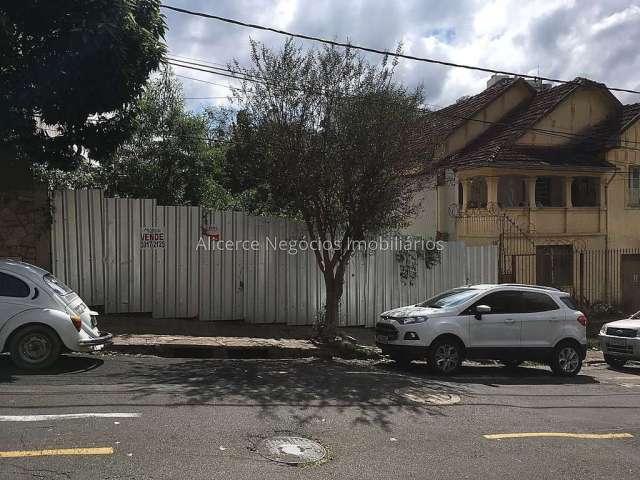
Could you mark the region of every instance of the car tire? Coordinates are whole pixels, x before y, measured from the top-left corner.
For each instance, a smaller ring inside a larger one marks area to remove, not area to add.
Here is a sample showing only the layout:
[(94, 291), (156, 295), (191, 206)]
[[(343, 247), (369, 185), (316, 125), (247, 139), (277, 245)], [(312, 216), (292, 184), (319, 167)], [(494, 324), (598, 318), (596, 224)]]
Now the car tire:
[(605, 354), (604, 353), (604, 358), (605, 362), (613, 368), (622, 368), (626, 364), (627, 360)]
[(37, 325), (31, 325), (23, 328), (14, 333), (11, 339), (9, 347), (12, 360), (16, 366), (22, 369), (31, 370), (44, 369), (50, 367), (59, 357), (62, 346), (61, 342), (57, 334), (51, 329), (45, 326)]
[(459, 368), (463, 359), (463, 348), (458, 340), (451, 338), (443, 338), (434, 342), (429, 349), (429, 353), (428, 357), (429, 365), (432, 371), (440, 375), (453, 375)]
[(569, 377), (577, 375), (580, 371), (582, 366), (582, 357), (580, 349), (574, 342), (561, 342), (554, 350), (551, 364), (551, 368), (555, 376)]

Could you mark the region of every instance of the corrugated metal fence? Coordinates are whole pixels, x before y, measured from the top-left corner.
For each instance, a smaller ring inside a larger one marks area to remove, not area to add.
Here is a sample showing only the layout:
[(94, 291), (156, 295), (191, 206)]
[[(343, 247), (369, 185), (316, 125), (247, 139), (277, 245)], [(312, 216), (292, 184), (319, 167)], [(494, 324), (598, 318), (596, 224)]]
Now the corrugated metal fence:
[[(60, 191), (55, 193), (52, 238), (54, 273), (76, 290), (89, 305), (103, 305), (106, 313), (147, 312), (158, 318), (198, 317), (202, 320), (243, 320), (253, 323), (284, 323), (292, 325), (308, 325), (313, 323), (324, 302), (324, 283), (312, 251), (294, 248), (305, 234), (303, 225), (283, 218), (252, 216), (242, 212), (212, 212), (199, 207), (157, 206), (155, 200), (107, 198), (98, 190)], [(393, 250), (378, 250), (356, 253), (347, 269), (341, 309), (341, 325), (374, 325), (379, 313), (392, 307), (415, 303), (446, 289), (466, 283), (493, 283), (497, 281), (497, 250), (494, 246), (468, 247), (458, 242), (447, 242), (444, 246), (439, 263), (429, 270), (417, 255), (408, 259), (413, 262), (410, 278), (401, 274), (402, 266)], [(233, 248), (220, 249), (201, 234), (203, 226), (216, 226), (222, 241), (233, 241)], [(151, 230), (163, 233), (163, 246), (142, 245), (142, 234)]]

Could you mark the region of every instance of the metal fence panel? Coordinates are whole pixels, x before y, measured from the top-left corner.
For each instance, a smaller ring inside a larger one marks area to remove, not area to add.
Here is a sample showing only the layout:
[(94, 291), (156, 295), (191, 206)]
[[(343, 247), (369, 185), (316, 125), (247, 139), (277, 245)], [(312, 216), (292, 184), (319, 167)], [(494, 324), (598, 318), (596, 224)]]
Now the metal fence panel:
[(78, 293), (89, 305), (104, 305), (105, 301), (104, 293), (103, 242), (102, 222), (103, 216), (103, 191), (94, 189), (75, 191), (55, 191), (53, 197), (53, 226), (51, 236), (52, 243), (53, 269), (54, 274)]
[(153, 277), (152, 250), (141, 249), (140, 242), (141, 228), (148, 226), (152, 226), (155, 200), (148, 199), (104, 198), (104, 220), (103, 224), (105, 279), (105, 313), (151, 312), (152, 308), (152, 287)]
[[(310, 249), (293, 252), (278, 243), (304, 239), (304, 224), (277, 217), (252, 216), (242, 212), (210, 212), (198, 207), (157, 206), (155, 200), (103, 198), (101, 191), (56, 192), (54, 226), (52, 233), (55, 271), (92, 305), (105, 305), (106, 313), (149, 312), (156, 318), (198, 317), (201, 321), (242, 320), (252, 323), (285, 323), (289, 325), (313, 325), (325, 303), (324, 282), (314, 254)], [(498, 253), (496, 246), (466, 247), (462, 242), (447, 242), (441, 254), (440, 262), (429, 270), (421, 258), (415, 257), (410, 277), (401, 275), (402, 267), (394, 249), (378, 249), (365, 252), (356, 252), (346, 270), (339, 320), (342, 326), (373, 326), (380, 313), (391, 308), (416, 303), (447, 289), (467, 283), (493, 283), (497, 281)], [(208, 248), (197, 248), (199, 240), (209, 242), (209, 237), (202, 237), (202, 227), (214, 225), (219, 229), (220, 240), (233, 242), (232, 248), (222, 250), (210, 242)], [(165, 233), (165, 245), (161, 248), (141, 248), (141, 234), (147, 228), (157, 228)], [(258, 242), (259, 248), (255, 250), (236, 243), (243, 240)]]

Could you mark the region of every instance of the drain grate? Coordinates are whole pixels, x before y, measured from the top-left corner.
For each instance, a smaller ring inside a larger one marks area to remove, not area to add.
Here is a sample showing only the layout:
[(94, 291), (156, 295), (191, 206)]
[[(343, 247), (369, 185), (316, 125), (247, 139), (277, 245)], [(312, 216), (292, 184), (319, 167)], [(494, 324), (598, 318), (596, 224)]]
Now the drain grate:
[(395, 393), (404, 398), (410, 401), (421, 404), (438, 406), (451, 405), (458, 403), (462, 400), (459, 395), (449, 393), (430, 389), (411, 387), (404, 388), (395, 390)]
[(303, 437), (293, 436), (273, 436), (265, 439), (261, 441), (257, 448), (257, 452), (263, 457), (276, 462), (290, 464), (297, 464), (314, 463), (323, 460), (327, 455), (326, 449), (319, 443)]

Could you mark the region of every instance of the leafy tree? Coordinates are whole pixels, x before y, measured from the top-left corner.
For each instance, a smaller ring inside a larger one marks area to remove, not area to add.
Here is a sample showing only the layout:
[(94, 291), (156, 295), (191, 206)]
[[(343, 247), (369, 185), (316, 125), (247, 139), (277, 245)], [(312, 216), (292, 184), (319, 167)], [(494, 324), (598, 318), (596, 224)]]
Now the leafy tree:
[(6, 165), (7, 158), (50, 163), (67, 169), (76, 166), (86, 148), (90, 150), (92, 158), (99, 159), (112, 153), (127, 135), (131, 125), (133, 108), (150, 73), (157, 68), (165, 51), (162, 41), (165, 30), (164, 18), (159, 11), (159, 0), (67, 0), (63, 2), (46, 0), (3, 1), (0, 6), (0, 149)]
[[(273, 52), (263, 45), (252, 42), (252, 67), (243, 69), (244, 76), (254, 80), (246, 82), (234, 93), (246, 117), (240, 117), (235, 127), (235, 140), (244, 138), (248, 153), (244, 164), (233, 166), (238, 175), (277, 200), (276, 206), (305, 221), (310, 241), (314, 241), (317, 264), (323, 273), (326, 292), (325, 329), (320, 333), (327, 339), (333, 338), (336, 332), (339, 304), (343, 292), (345, 269), (356, 248), (356, 242), (403, 226), (415, 212), (415, 198), (432, 152), (431, 146), (422, 135), (423, 115), (420, 108), (423, 101), (422, 88), (411, 91), (392, 80), (396, 63), (384, 59), (380, 65), (373, 65), (351, 49), (340, 50), (328, 47), (305, 52), (290, 39), (279, 52)], [(242, 155), (236, 155), (236, 162), (242, 162)]]
[(211, 110), (201, 114), (192, 113), (185, 109), (181, 83), (176, 80), (169, 68), (163, 68), (158, 77), (149, 82), (137, 106), (137, 114), (132, 123), (132, 134), (130, 139), (122, 144), (108, 161), (103, 162), (103, 174), (110, 194), (143, 198), (156, 198), (161, 205), (202, 205), (214, 208), (227, 207), (232, 199), (218, 181), (222, 174), (222, 167), (225, 145), (221, 144), (224, 133), (224, 120), (217, 118), (222, 112)]

